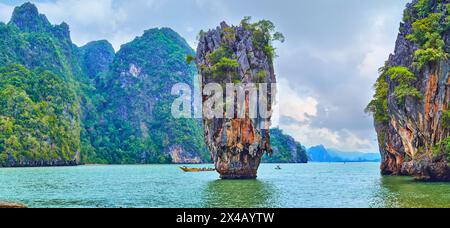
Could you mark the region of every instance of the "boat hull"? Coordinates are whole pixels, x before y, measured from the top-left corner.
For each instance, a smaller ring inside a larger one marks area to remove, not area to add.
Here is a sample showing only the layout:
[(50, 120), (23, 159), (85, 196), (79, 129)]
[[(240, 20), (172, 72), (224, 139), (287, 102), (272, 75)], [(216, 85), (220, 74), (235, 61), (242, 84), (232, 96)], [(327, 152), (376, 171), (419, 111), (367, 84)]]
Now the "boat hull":
[(179, 168), (185, 172), (213, 172), (217, 170), (210, 168), (193, 168), (181, 167)]

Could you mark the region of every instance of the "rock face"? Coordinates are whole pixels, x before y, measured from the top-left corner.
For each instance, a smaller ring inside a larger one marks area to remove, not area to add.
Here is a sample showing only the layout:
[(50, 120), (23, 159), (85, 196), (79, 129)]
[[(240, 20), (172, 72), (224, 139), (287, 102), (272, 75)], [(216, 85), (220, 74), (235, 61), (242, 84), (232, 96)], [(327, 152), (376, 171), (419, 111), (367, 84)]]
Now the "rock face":
[(77, 59), (77, 51), (70, 39), (68, 24), (51, 25), (45, 16), (40, 14), (34, 5), (27, 3), (19, 7), (15, 7), (11, 20), (8, 24), (0, 23), (0, 94), (0, 163), (0, 167), (5, 166), (9, 167), (52, 166), (75, 165), (80, 162), (80, 117), (81, 109), (78, 95), (73, 81), (82, 74)]
[(205, 161), (196, 153), (186, 151), (182, 146), (178, 145), (174, 145), (174, 146), (169, 147), (168, 152), (167, 152), (170, 156), (172, 160), (172, 163), (177, 164), (200, 164)]
[(0, 201), (0, 208), (5, 209), (24, 209), (28, 207), (26, 205), (17, 203), (5, 202)]
[(281, 129), (276, 128), (270, 130), (271, 144), (272, 149), (273, 147), (273, 153), (271, 156), (268, 154), (264, 155), (262, 163), (308, 163), (308, 156), (304, 147), (292, 137), (283, 133)]
[(447, 143), (450, 131), (445, 117), (449, 108), (450, 94), (450, 81), (449, 74), (450, 66), (448, 58), (450, 40), (449, 21), (449, 0), (414, 0), (405, 11), (404, 21), (401, 25), (394, 53), (389, 57), (385, 67), (380, 70), (382, 74), (376, 85), (377, 93), (368, 109), (375, 113), (375, 125), (378, 136), (382, 159), (381, 170), (384, 175), (413, 175), (417, 180), (434, 181), (450, 181), (450, 170), (447, 159), (449, 154)]
[[(220, 26), (205, 33), (201, 34), (197, 50), (196, 62), (202, 77), (202, 90), (208, 83), (219, 83), (224, 89), (227, 82), (242, 86), (247, 83), (276, 83), (272, 58), (264, 49), (269, 43), (256, 43), (255, 31), (245, 24), (238, 26), (229, 26), (223, 21)], [(257, 177), (257, 171), (264, 153), (271, 153), (269, 126), (270, 117), (266, 119), (249, 117), (249, 98), (247, 92), (245, 98), (245, 118), (223, 118), (215, 118), (209, 119), (205, 116), (209, 110), (203, 110), (203, 123), (206, 143), (214, 161), (216, 169), (223, 179), (253, 179)], [(268, 110), (272, 109), (272, 102), (275, 92), (269, 89), (268, 98)], [(203, 96), (204, 107), (206, 101), (211, 97)], [(223, 115), (227, 116), (224, 108)]]
[[(201, 125), (196, 119), (177, 119), (172, 116), (171, 111), (172, 102), (178, 97), (171, 95), (172, 87), (178, 83), (184, 83), (192, 86), (196, 69), (194, 65), (186, 63), (186, 56), (195, 54), (193, 50), (182, 37), (170, 28), (149, 29), (141, 36), (122, 46), (115, 57), (103, 89), (105, 93), (105, 101), (99, 125), (95, 127), (98, 136), (93, 140), (101, 141), (101, 156), (110, 156), (113, 162), (123, 162), (124, 158), (130, 163), (193, 163), (208, 162), (210, 158), (203, 140), (203, 134)], [(125, 154), (117, 152), (122, 150)], [(114, 123), (114, 128), (109, 126)]]
[(173, 119), (171, 113), (171, 103), (178, 96), (171, 96), (171, 89), (177, 82), (192, 85), (196, 69), (194, 64), (186, 64), (186, 56), (195, 54), (185, 40), (174, 31), (168, 28), (147, 30), (144, 35), (125, 45), (115, 54), (112, 45), (106, 41), (95, 41), (78, 48), (71, 40), (69, 26), (65, 23), (53, 25), (38, 10), (33, 4), (26, 3), (15, 8), (11, 20), (8, 24), (0, 23), (0, 167), (53, 166), (76, 165), (82, 163), (131, 164), (138, 163), (188, 163), (209, 162), (210, 158), (203, 140), (203, 130), (199, 121), (190, 119)]
[(108, 72), (110, 67), (114, 60), (115, 52), (112, 46), (109, 42), (105, 40), (97, 41), (90, 42), (84, 46), (80, 48), (80, 52), (81, 60), (83, 64), (84, 71), (90, 79), (95, 79), (99, 74)]
[(38, 10), (35, 5), (30, 3), (26, 3), (21, 6), (16, 8), (15, 9), (11, 19), (10, 24), (14, 25), (22, 31), (30, 33), (35, 32), (47, 32), (51, 30), (51, 25), (45, 15), (39, 14)]

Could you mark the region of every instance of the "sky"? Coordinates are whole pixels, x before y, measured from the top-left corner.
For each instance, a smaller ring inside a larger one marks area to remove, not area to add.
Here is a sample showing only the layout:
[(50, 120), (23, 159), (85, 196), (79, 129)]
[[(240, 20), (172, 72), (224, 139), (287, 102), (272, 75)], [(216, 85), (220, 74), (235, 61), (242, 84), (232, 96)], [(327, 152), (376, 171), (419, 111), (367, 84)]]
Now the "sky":
[[(121, 45), (143, 34), (144, 30), (157, 27), (170, 27), (182, 35), (195, 50), (196, 44), (196, 37), (199, 31), (216, 27), (222, 21), (237, 25), (244, 16), (252, 16), (253, 20), (264, 19), (271, 20), (286, 37), (286, 43), (276, 44), (278, 57), (275, 61), (275, 68), (279, 83), (279, 111), (274, 124), (308, 147), (321, 144), (327, 147), (345, 151), (379, 152), (372, 118), (363, 111), (373, 95), (373, 84), (378, 76), (378, 68), (382, 66), (394, 49), (403, 10), (409, 0), (225, 0), (56, 0), (36, 0), (31, 2), (37, 5), (40, 12), (45, 14), (54, 25), (66, 21), (70, 26), (73, 42), (80, 46), (90, 41), (105, 39), (111, 42), (117, 51)], [(8, 22), (14, 7), (27, 1), (17, 0), (0, 0), (0, 21)]]

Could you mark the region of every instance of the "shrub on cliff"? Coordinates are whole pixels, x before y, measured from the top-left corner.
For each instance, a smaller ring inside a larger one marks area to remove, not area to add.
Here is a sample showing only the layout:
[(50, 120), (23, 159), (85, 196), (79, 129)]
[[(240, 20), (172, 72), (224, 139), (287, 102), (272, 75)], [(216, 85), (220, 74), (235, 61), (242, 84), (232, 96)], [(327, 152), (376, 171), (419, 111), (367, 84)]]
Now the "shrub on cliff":
[(444, 157), (449, 164), (450, 164), (450, 137), (447, 137), (435, 145), (432, 150), (433, 154), (434, 157), (438, 158), (444, 156)]
[(376, 121), (382, 123), (389, 121), (389, 117), (387, 112), (388, 110), (388, 103), (387, 98), (389, 90), (387, 80), (386, 82), (386, 77), (384, 68), (380, 68), (380, 76), (377, 80), (374, 86), (375, 92), (373, 99), (368, 105), (365, 110), (366, 113), (371, 113), (373, 114)]
[(246, 16), (241, 22), (241, 26), (253, 32), (253, 40), (254, 46), (263, 47), (265, 53), (272, 61), (276, 56), (276, 50), (272, 44), (274, 41), (278, 41), (282, 43), (285, 42), (285, 38), (283, 34), (275, 31), (275, 26), (272, 21), (266, 20), (261, 20), (255, 23), (251, 23), (251, 17)]
[(397, 101), (398, 105), (403, 105), (406, 97), (411, 97), (419, 99), (423, 99), (423, 94), (414, 87), (412, 85), (417, 79), (412, 72), (410, 72), (408, 68), (399, 66), (395, 67), (392, 67), (387, 70), (386, 74), (389, 75), (391, 80), (398, 83), (394, 90), (394, 95)]
[(397, 101), (398, 106), (403, 106), (405, 101), (405, 97), (410, 97), (418, 99), (422, 99), (423, 95), (418, 89), (413, 86), (413, 84), (417, 79), (411, 71), (405, 67), (397, 66), (388, 68), (385, 67), (380, 69), (381, 74), (374, 86), (376, 91), (372, 101), (369, 104), (366, 109), (366, 113), (367, 112), (373, 113), (376, 121), (381, 122), (387, 122), (389, 118), (387, 110), (388, 110), (388, 97), (389, 89), (388, 84), (386, 80), (388, 76), (391, 81), (397, 83), (395, 87), (393, 95)]
[[(449, 16), (442, 13), (431, 13), (425, 10), (421, 10), (417, 13), (420, 18), (415, 20), (412, 24), (412, 28), (413, 32), (411, 34), (407, 35), (407, 39), (415, 43), (420, 48), (414, 53), (415, 59), (415, 65), (420, 71), (427, 63), (437, 63), (438, 61), (445, 60), (449, 58), (449, 54), (445, 50), (445, 43), (443, 39), (443, 34), (448, 28), (450, 20), (448, 20)], [(429, 1), (421, 1), (417, 5), (421, 9), (426, 7), (421, 6)], [(449, 5), (447, 3), (446, 8)]]

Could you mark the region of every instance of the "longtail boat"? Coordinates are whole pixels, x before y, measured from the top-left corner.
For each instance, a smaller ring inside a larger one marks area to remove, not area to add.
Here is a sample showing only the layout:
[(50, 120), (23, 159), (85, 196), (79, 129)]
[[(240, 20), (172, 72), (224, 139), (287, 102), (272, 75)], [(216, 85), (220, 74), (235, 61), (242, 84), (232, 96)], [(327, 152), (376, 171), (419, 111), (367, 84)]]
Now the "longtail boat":
[(185, 166), (179, 168), (185, 172), (211, 172), (216, 170), (213, 168), (189, 168)]

